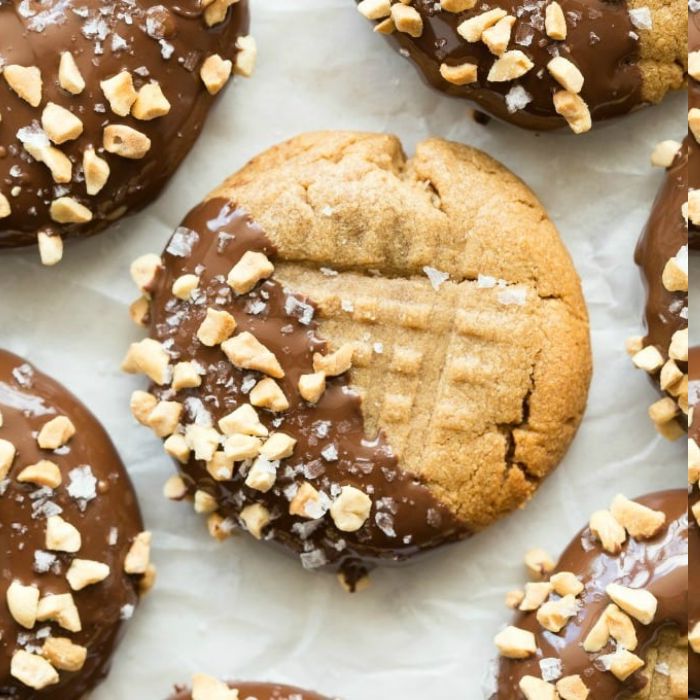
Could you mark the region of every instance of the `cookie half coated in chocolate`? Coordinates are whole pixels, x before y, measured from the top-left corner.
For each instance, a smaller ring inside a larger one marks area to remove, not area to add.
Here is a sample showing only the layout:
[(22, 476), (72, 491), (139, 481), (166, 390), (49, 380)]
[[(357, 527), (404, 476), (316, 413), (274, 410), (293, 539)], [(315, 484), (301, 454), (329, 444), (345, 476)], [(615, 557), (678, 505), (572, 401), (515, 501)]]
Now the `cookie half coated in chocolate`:
[(131, 404), (135, 417), (165, 439), (165, 449), (179, 462), (180, 474), (166, 489), (173, 498), (193, 497), (196, 511), (208, 514), (211, 533), (222, 538), (240, 525), (258, 538), (277, 541), (297, 553), (306, 568), (337, 568), (352, 587), (374, 564), (399, 561), (480, 530), (528, 500), (566, 452), (584, 411), (591, 368), (587, 316), (577, 275), (552, 223), (532, 193), (499, 163), (471, 148), (435, 139), (419, 144), (416, 157), (407, 160), (395, 136), (331, 132), (303, 135), (257, 157), (188, 215), (161, 256), (146, 256), (135, 263), (132, 274), (144, 293), (131, 312), (150, 329), (150, 338), (131, 346), (123, 368), (146, 374), (153, 380), (149, 392), (136, 392)]
[(527, 129), (549, 130), (568, 125), (576, 134), (588, 131), (594, 122), (628, 113), (645, 104), (660, 101), (669, 90), (683, 87), (687, 32), (685, 0), (634, 0), (614, 2), (603, 0), (564, 0), (532, 3), (515, 0), (496, 0), (478, 4), (473, 0), (357, 0), (360, 12), (374, 23), (374, 32), (389, 35), (393, 44), (416, 65), (428, 83), (451, 95), (472, 100), (482, 111)]
[(700, 479), (700, 407), (700, 347), (693, 347), (689, 353), (689, 405), (688, 464), (688, 480), (690, 492), (689, 500), (690, 504), (689, 565), (689, 584), (691, 593), (689, 600), (689, 680), (690, 690), (696, 697), (700, 695), (700, 594), (700, 530), (698, 526), (700, 519), (700, 494), (698, 490), (698, 483)]
[(57, 0), (2, 0), (0, 10), (0, 249), (38, 244), (43, 263), (51, 265), (61, 260), (63, 238), (91, 236), (126, 214), (142, 208), (155, 198), (197, 139), (215, 96), (234, 73), (249, 75), (254, 65), (255, 45), (249, 34), (248, 0), (185, 0), (178, 2), (147, 0), (117, 0), (111, 3), (88, 0), (76, 6)]
[(689, 53), (688, 104), (689, 109), (688, 162), (689, 233), (690, 246), (694, 249), (700, 249), (700, 100), (700, 12), (696, 3), (690, 2), (688, 12), (688, 49)]
[(686, 220), (689, 151), (687, 142), (683, 145), (667, 141), (657, 147), (654, 156), (658, 163), (668, 165), (664, 181), (653, 205), (649, 220), (636, 248), (635, 259), (641, 270), (647, 294), (645, 313), (646, 335), (628, 339), (628, 350), (636, 367), (646, 371), (664, 397), (650, 406), (649, 414), (658, 431), (667, 438), (674, 440), (684, 436), (687, 428), (688, 398), (688, 230)]
[(15, 700), (76, 700), (99, 683), (107, 673), (126, 621), (132, 616), (140, 596), (152, 583), (155, 569), (149, 564), (150, 533), (144, 531), (138, 504), (129, 477), (109, 437), (93, 415), (70, 392), (16, 356), (0, 350), (0, 549), (3, 565), (0, 569), (0, 697)]
[(632, 501), (619, 494), (608, 509), (594, 512), (587, 527), (581, 531), (563, 553), (556, 567), (546, 567), (541, 579), (525, 585), (524, 591), (515, 591), (508, 595), (509, 605), (520, 608), (512, 624), (498, 634), (495, 641), (500, 653), (494, 700), (538, 700), (542, 698), (619, 700), (666, 700), (688, 698), (688, 659), (686, 635), (688, 628), (688, 503), (685, 489), (652, 494)]
[(168, 700), (331, 700), (313, 692), (303, 690), (293, 687), (267, 683), (224, 683), (204, 674), (197, 674), (193, 677), (192, 690), (186, 688), (178, 689)]

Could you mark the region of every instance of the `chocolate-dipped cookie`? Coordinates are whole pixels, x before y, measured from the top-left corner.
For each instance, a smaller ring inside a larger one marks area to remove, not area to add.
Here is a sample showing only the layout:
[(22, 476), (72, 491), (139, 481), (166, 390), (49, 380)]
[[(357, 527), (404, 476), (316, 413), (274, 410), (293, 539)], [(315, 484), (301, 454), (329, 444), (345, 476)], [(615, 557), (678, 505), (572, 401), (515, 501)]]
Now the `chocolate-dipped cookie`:
[(610, 700), (625, 699), (665, 700), (688, 697), (686, 632), (688, 628), (688, 522), (686, 490), (682, 489), (651, 494), (632, 502), (619, 494), (608, 509), (592, 514), (588, 527), (582, 530), (565, 550), (555, 568), (549, 565), (540, 580), (526, 584), (524, 591), (510, 592), (507, 603), (519, 610), (512, 625), (500, 632), (495, 639), (500, 654), (493, 700), (586, 700)]
[(700, 12), (697, 3), (689, 2), (688, 33), (688, 70), (689, 74), (688, 83), (689, 131), (687, 139), (687, 146), (689, 150), (688, 161), (689, 238), (690, 246), (694, 249), (700, 249), (700, 96)]
[(700, 412), (698, 408), (700, 404), (700, 347), (693, 347), (689, 353), (689, 407), (688, 462), (688, 478), (690, 493), (689, 500), (691, 509), (689, 543), (689, 585), (691, 593), (689, 601), (689, 682), (690, 690), (696, 697), (700, 696), (700, 594), (700, 529), (698, 525), (700, 518), (700, 493), (698, 489), (698, 483), (700, 479)]
[(665, 179), (653, 205), (649, 220), (636, 248), (635, 259), (641, 270), (647, 294), (645, 311), (646, 335), (630, 338), (628, 342), (628, 350), (636, 367), (646, 371), (664, 397), (650, 406), (649, 414), (658, 431), (668, 439), (677, 439), (684, 435), (687, 427), (688, 392), (688, 232), (685, 215), (688, 175), (688, 148), (672, 141), (660, 143), (651, 159), (659, 165), (667, 166)]
[(182, 688), (177, 688), (175, 693), (168, 700), (331, 700), (315, 693), (288, 686), (266, 683), (224, 683), (212, 677), (197, 673), (192, 680), (192, 689)]
[(151, 337), (130, 347), (123, 369), (147, 374), (152, 381), (149, 392), (137, 392), (132, 399), (133, 416), (165, 439), (165, 450), (179, 462), (180, 474), (166, 488), (173, 498), (193, 497), (196, 511), (208, 514), (211, 533), (223, 538), (240, 525), (258, 538), (277, 541), (298, 554), (306, 568), (333, 567), (352, 586), (376, 563), (403, 560), (481, 529), (531, 498), (541, 480), (559, 463), (575, 433), (585, 405), (591, 365), (586, 312), (577, 275), (553, 225), (532, 193), (501, 165), (474, 149), (435, 139), (420, 143), (416, 157), (407, 161), (396, 138), (377, 134), (322, 133), (303, 135), (256, 158), (188, 215), (161, 256), (142, 257), (131, 270), (145, 296), (134, 304), (132, 315), (149, 326)]
[(0, 249), (38, 243), (43, 263), (53, 265), (61, 259), (64, 237), (86, 237), (103, 229), (113, 221), (150, 203), (179, 165), (197, 138), (216, 94), (222, 89), (233, 72), (249, 76), (254, 63), (255, 45), (249, 34), (248, 0), (184, 0), (178, 3), (149, 0), (117, 0), (111, 4), (89, 0), (76, 7), (54, 0), (5, 0), (0, 6)]
[(414, 61), (426, 81), (448, 94), (469, 99), (489, 114), (527, 129), (548, 130), (568, 125), (576, 134), (588, 131), (594, 122), (628, 113), (645, 104), (660, 101), (669, 90), (682, 87), (687, 45), (685, 0), (631, 0), (611, 3), (604, 0), (564, 0), (533, 3), (516, 0), (498, 0), (478, 4), (473, 0), (357, 0), (360, 12), (375, 23), (375, 31), (389, 36), (404, 55)]
[(103, 680), (126, 623), (139, 601), (139, 595), (150, 585), (155, 571), (149, 564), (150, 533), (144, 532), (136, 497), (122, 462), (104, 429), (80, 402), (64, 388), (16, 356), (0, 350), (0, 598), (0, 697), (15, 700), (77, 700)]

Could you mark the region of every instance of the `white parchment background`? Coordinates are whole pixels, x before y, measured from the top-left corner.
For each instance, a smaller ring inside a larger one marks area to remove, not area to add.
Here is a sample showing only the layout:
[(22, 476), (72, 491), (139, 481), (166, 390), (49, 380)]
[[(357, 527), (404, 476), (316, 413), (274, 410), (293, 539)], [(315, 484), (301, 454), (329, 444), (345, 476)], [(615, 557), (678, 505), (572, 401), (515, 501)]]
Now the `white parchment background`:
[[(683, 95), (584, 137), (530, 134), (495, 123), (483, 128), (468, 117), (468, 103), (452, 100), (422, 85), (410, 64), (387, 45), (355, 11), (353, 0), (251, 0), (260, 57), (255, 79), (230, 86), (212, 115), (199, 143), (161, 199), (148, 210), (95, 239), (69, 247), (63, 264), (51, 270), (40, 269), (33, 250), (0, 257), (0, 335), (3, 346), (23, 355), (75, 391), (107, 425), (134, 479), (148, 526), (155, 532), (158, 586), (142, 605), (117, 656), (110, 678), (94, 696), (95, 700), (162, 700), (174, 682), (186, 680), (194, 670), (230, 677), (290, 682), (353, 700), (479, 699), (492, 650), (491, 639), (508, 618), (502, 595), (523, 580), (521, 561), (524, 551), (537, 543), (557, 554), (590, 514), (621, 491), (631, 496), (685, 483), (685, 443), (669, 445), (657, 437), (645, 414), (656, 395), (644, 376), (633, 370), (623, 348), (626, 336), (639, 332), (644, 293), (631, 254), (663, 173), (651, 170), (647, 160), (654, 142), (684, 134), (686, 103)], [(307, 129), (386, 130), (400, 135), (409, 154), (422, 137), (437, 135), (482, 147), (515, 171), (535, 190), (556, 222), (581, 274), (591, 316), (595, 371), (588, 412), (572, 450), (529, 507), (468, 542), (447, 549), (406, 569), (376, 572), (371, 590), (352, 598), (343, 593), (331, 575), (305, 573), (295, 561), (241, 537), (219, 546), (208, 537), (203, 522), (183, 505), (164, 501), (160, 488), (172, 469), (157, 439), (131, 421), (128, 398), (140, 380), (121, 376), (117, 367), (129, 342), (141, 336), (128, 319), (126, 305), (134, 297), (127, 266), (139, 254), (159, 251), (184, 214), (226, 176), (263, 149)]]

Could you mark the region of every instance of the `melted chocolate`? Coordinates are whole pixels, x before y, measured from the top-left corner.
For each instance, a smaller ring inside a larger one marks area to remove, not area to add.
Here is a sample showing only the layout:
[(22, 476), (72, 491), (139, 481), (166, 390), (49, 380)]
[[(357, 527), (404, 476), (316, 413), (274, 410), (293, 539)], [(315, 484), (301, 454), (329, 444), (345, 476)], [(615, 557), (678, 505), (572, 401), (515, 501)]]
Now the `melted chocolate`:
[[(248, 401), (247, 393), (261, 375), (236, 369), (219, 348), (206, 348), (195, 337), (208, 307), (225, 309), (236, 318), (237, 332), (249, 331), (276, 355), (286, 375), (278, 382), (290, 402), (290, 409), (277, 416), (261, 410), (261, 419), (271, 432), (276, 429), (298, 440), (292, 457), (282, 461), (274, 488), (266, 494), (245, 487), (246, 467), (238, 466), (231, 481), (213, 481), (203, 462), (192, 459), (181, 470), (190, 490), (202, 489), (215, 497), (221, 515), (237, 523), (242, 508), (253, 503), (263, 503), (274, 516), (266, 535), (300, 555), (305, 568), (329, 566), (343, 572), (350, 583), (356, 582), (374, 563), (401, 560), (468, 534), (447, 508), (440, 504), (419, 478), (402, 470), (383, 433), (366, 437), (360, 399), (346, 375), (329, 379), (323, 398), (313, 407), (300, 398), (297, 386), (300, 375), (312, 372), (313, 352), (326, 353), (326, 342), (318, 336), (313, 302), (285, 288), (272, 277), (245, 296), (236, 297), (226, 283), (227, 274), (246, 250), (263, 252), (274, 260), (275, 248), (264, 232), (243, 212), (221, 198), (200, 205), (188, 215), (163, 254), (163, 269), (152, 287), (151, 336), (164, 344), (175, 361), (195, 360), (207, 370), (201, 387), (174, 392), (169, 388), (151, 387), (159, 398), (184, 402), (187, 423), (212, 420), (213, 426), (222, 417)], [(289, 502), (297, 486), (306, 480), (332, 499), (343, 485), (353, 485), (368, 494), (373, 502), (371, 517), (356, 533), (340, 533), (328, 515), (313, 522), (289, 514)], [(195, 272), (202, 278), (195, 300), (184, 302), (172, 296), (171, 287), (180, 275)]]
[[(549, 130), (566, 126), (566, 121), (555, 112), (552, 96), (562, 88), (547, 71), (546, 65), (556, 54), (568, 58), (579, 68), (585, 79), (581, 95), (596, 121), (628, 113), (642, 104), (642, 77), (637, 63), (640, 51), (638, 35), (630, 20), (627, 3), (602, 0), (558, 0), (567, 18), (568, 36), (563, 42), (549, 39), (544, 29), (544, 3), (527, 3), (520, 0), (495, 0), (460, 13), (441, 11), (435, 0), (414, 0), (413, 5), (421, 14), (424, 25), (422, 36), (416, 39), (404, 33), (394, 32), (390, 38), (414, 60), (426, 80), (435, 87), (451, 95), (470, 99), (494, 116), (528, 129)], [(499, 83), (487, 82), (487, 75), (496, 58), (482, 42), (469, 43), (457, 33), (457, 28), (464, 21), (493, 8), (501, 8), (517, 18), (508, 48), (522, 50), (536, 66), (519, 80)], [(478, 82), (464, 86), (453, 85), (442, 77), (439, 70), (442, 63), (454, 66), (469, 62), (478, 64)], [(506, 95), (516, 86), (524, 89), (532, 99), (523, 109), (509, 111)]]
[[(287, 686), (273, 684), (251, 683), (229, 683), (229, 688), (234, 688), (239, 690), (239, 700), (329, 700), (315, 693)], [(171, 696), (169, 700), (193, 700), (190, 691), (183, 689), (178, 689), (176, 693)]]
[(622, 683), (610, 672), (598, 669), (594, 663), (596, 656), (614, 652), (614, 643), (610, 643), (599, 653), (587, 654), (581, 644), (610, 601), (605, 591), (606, 585), (613, 583), (648, 590), (658, 599), (658, 607), (653, 624), (646, 626), (634, 623), (639, 643), (635, 653), (643, 658), (646, 650), (654, 643), (661, 629), (672, 627), (685, 634), (688, 623), (688, 521), (686, 493), (683, 489), (652, 494), (636, 500), (648, 507), (665, 512), (667, 519), (666, 527), (654, 539), (642, 541), (629, 538), (618, 556), (605, 552), (587, 528), (581, 531), (564, 552), (554, 572), (569, 571), (579, 577), (586, 588), (577, 598), (582, 604), (577, 613), (558, 635), (545, 630), (537, 621), (535, 612), (518, 613), (513, 625), (535, 633), (538, 648), (536, 654), (524, 660), (500, 659), (498, 674), (498, 692), (491, 700), (521, 700), (522, 694), (517, 685), (524, 675), (543, 676), (539, 663), (544, 658), (560, 659), (563, 676), (579, 674), (589, 689), (591, 699), (614, 700), (645, 686), (645, 680), (638, 671)]
[[(635, 260), (641, 269), (647, 292), (645, 315), (647, 331), (643, 344), (656, 346), (666, 361), (669, 356), (668, 350), (674, 333), (688, 327), (688, 292), (669, 292), (663, 285), (662, 277), (664, 269), (669, 259), (677, 255), (680, 249), (688, 243), (687, 227), (682, 212), (682, 207), (687, 199), (688, 149), (684, 147), (677, 155), (671, 167), (667, 170), (664, 182), (653, 205), (649, 220), (637, 246)], [(679, 366), (683, 372), (687, 371), (685, 363), (679, 362)], [(658, 372), (652, 379), (658, 387)]]
[[(689, 130), (687, 141), (687, 146), (689, 150), (688, 163), (688, 188), (694, 190), (700, 188), (700, 145)], [(700, 12), (689, 10), (688, 27), (688, 48), (689, 52), (700, 50)], [(689, 108), (700, 108), (700, 84), (689, 76), (688, 97)], [(690, 223), (689, 230), (690, 246), (695, 249), (700, 249), (700, 230)]]
[[(0, 192), (11, 201), (12, 215), (0, 220), (0, 248), (34, 244), (38, 231), (44, 230), (66, 236), (84, 236), (98, 232), (124, 213), (136, 211), (152, 201), (189, 151), (200, 131), (214, 99), (207, 91), (199, 75), (202, 62), (213, 53), (235, 61), (237, 37), (248, 33), (249, 17), (247, 0), (242, 0), (231, 7), (224, 22), (207, 29), (198, 0), (119, 0), (109, 3), (87, 0), (74, 6), (56, 0), (0, 0), (0, 65), (38, 66), (43, 76), (43, 101), (36, 109), (16, 95), (0, 76)], [(39, 124), (43, 107), (50, 101), (69, 109), (84, 122), (83, 135), (58, 147), (73, 161), (73, 182), (57, 186), (45, 164), (38, 163), (25, 152), (17, 135), (19, 130)], [(149, 122), (113, 114), (99, 84), (123, 70), (132, 72), (136, 89), (152, 80), (158, 81), (171, 106), (169, 114)], [(123, 124), (138, 130), (153, 141), (145, 158), (133, 161), (102, 151), (103, 128), (109, 124)], [(81, 166), (83, 153), (90, 145), (109, 163), (111, 174), (104, 189), (95, 197), (87, 196)], [(93, 222), (81, 225), (61, 225), (50, 220), (49, 205), (56, 196), (72, 196), (94, 213)], [(87, 85), (81, 95), (74, 96), (61, 89), (57, 80), (60, 52), (70, 49)]]
[[(689, 628), (692, 629), (700, 620), (700, 562), (700, 529), (695, 518), (691, 514), (690, 519), (689, 551), (689, 588), (693, 593), (689, 601)], [(695, 440), (700, 445), (700, 347), (690, 348), (689, 357), (689, 406), (694, 409), (692, 422), (689, 428), (689, 439)], [(689, 649), (689, 689), (696, 694), (700, 694), (700, 655)], [(693, 485), (689, 499), (691, 507), (700, 500), (700, 493), (697, 485)]]
[[(13, 355), (0, 350), (0, 409), (4, 422), (0, 430), (0, 438), (15, 444), (17, 456), (6, 480), (0, 482), (0, 581), (0, 688), (1, 700), (75, 700), (99, 683), (108, 672), (112, 654), (122, 635), (125, 619), (130, 616), (138, 602), (138, 579), (122, 573), (126, 555), (135, 536), (143, 529), (136, 497), (124, 467), (111, 441), (100, 424), (77, 399), (55, 382)], [(30, 632), (19, 626), (10, 615), (4, 601), (8, 586), (16, 580), (25, 585), (35, 584), (43, 595), (71, 593), (65, 575), (73, 555), (45, 552), (45, 538), (46, 516), (58, 513), (81, 532), (82, 544), (78, 557), (102, 562), (110, 566), (111, 572), (107, 579), (73, 594), (82, 622), (82, 633), (70, 633), (51, 622), (39, 623)], [(40, 648), (49, 631), (53, 636), (66, 637), (88, 649), (87, 661), (81, 671), (74, 673), (59, 671), (60, 683), (37, 693), (10, 676), (11, 657), (19, 648)], [(78, 430), (67, 446), (54, 452), (39, 449), (35, 436), (43, 425), (58, 415), (66, 415)], [(64, 481), (55, 491), (16, 481), (17, 474), (25, 467), (46, 458), (59, 466)], [(74, 483), (76, 469), (96, 478), (95, 497), (91, 496), (84, 482)], [(71, 484), (83, 494), (85, 499), (69, 493)], [(36, 552), (44, 552), (38, 563), (34, 561)]]

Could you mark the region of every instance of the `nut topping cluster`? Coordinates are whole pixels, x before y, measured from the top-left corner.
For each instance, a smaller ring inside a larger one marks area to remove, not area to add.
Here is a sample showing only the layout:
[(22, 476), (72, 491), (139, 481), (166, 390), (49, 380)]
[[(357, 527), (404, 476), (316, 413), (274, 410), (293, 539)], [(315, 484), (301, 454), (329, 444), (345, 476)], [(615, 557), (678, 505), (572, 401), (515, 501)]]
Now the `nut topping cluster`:
[[(256, 46), (252, 36), (231, 37), (231, 51), (235, 43), (235, 60), (227, 59), (207, 47), (217, 48), (219, 40), (206, 32), (227, 20), (229, 8), (241, 0), (211, 0), (205, 3), (195, 31), (193, 19), (176, 18), (165, 6), (145, 8), (121, 0), (108, 8), (83, 8), (71, 14), (69, 21), (43, 24), (45, 12), (28, 20), (27, 41), (37, 41), (35, 66), (17, 64), (11, 46), (7, 55), (0, 46), (0, 94), (8, 110), (4, 119), (0, 110), (0, 150), (10, 155), (14, 164), (7, 175), (0, 171), (0, 227), (8, 225), (11, 233), (26, 212), (36, 219), (35, 235), (43, 264), (53, 265), (61, 261), (64, 235), (88, 226), (105, 226), (104, 219), (117, 218), (125, 213), (116, 200), (126, 201), (131, 178), (137, 178), (144, 165), (128, 165), (129, 161), (143, 161), (156, 148), (177, 148), (180, 137), (171, 144), (161, 142), (183, 123), (183, 110), (190, 109), (200, 90), (215, 96), (234, 74), (250, 76), (255, 65)], [(35, 162), (44, 165), (50, 178), (33, 175)], [(199, 75), (199, 87), (191, 82), (190, 75)], [(93, 66), (85, 59), (94, 56)]]
[[(524, 590), (511, 591), (506, 597), (506, 605), (520, 611), (520, 624), (508, 626), (494, 638), (502, 659), (524, 660), (535, 659), (526, 669), (540, 668), (539, 674), (521, 672), (507, 676), (527, 700), (583, 700), (599, 696), (603, 688), (594, 674), (610, 675), (623, 684), (646, 665), (644, 656), (655, 625), (664, 623), (658, 597), (648, 588), (657, 576), (651, 568), (664, 562), (647, 562), (644, 549), (632, 555), (624, 551), (628, 541), (639, 547), (654, 539), (653, 552), (659, 546), (654, 538), (673, 535), (666, 513), (618, 494), (609, 508), (592, 514), (588, 529), (583, 532), (580, 543), (571, 546), (583, 547), (584, 556), (600, 556), (601, 563), (591, 562), (580, 570), (567, 570), (560, 564), (558, 568), (540, 549), (526, 555), (526, 564), (534, 580), (526, 584)], [(581, 646), (589, 659), (589, 668), (579, 668), (580, 656), (566, 651), (569, 645)], [(606, 557), (618, 558), (636, 556), (620, 563), (617, 575), (609, 575), (615, 568), (606, 563)], [(681, 679), (672, 678), (673, 698), (683, 697)], [(546, 634), (561, 635), (561, 643), (548, 644)], [(660, 583), (653, 589), (668, 595), (670, 590)], [(563, 633), (572, 621), (576, 624), (576, 633)], [(567, 565), (580, 559), (567, 551)], [(561, 656), (548, 657), (547, 653), (558, 650)], [(532, 567), (533, 560), (543, 562), (542, 566)], [(678, 492), (678, 502), (682, 504), (682, 492)], [(636, 578), (634, 566), (641, 567)]]
[[(439, 74), (446, 84), (488, 88), (500, 83), (513, 86), (505, 98), (510, 113), (526, 107), (534, 99), (518, 81), (529, 73), (536, 74), (538, 81), (548, 75), (552, 81), (550, 106), (554, 112), (564, 118), (573, 132), (579, 134), (589, 131), (593, 125), (589, 106), (581, 94), (587, 77), (576, 62), (575, 53), (569, 42), (570, 28), (588, 20), (575, 10), (567, 12), (557, 0), (551, 0), (540, 5), (514, 4), (509, 10), (478, 3), (474, 0), (444, 0), (440, 3), (428, 3), (421, 0), (360, 0), (358, 11), (367, 19), (376, 22), (375, 31), (384, 34), (398, 33), (420, 41), (426, 32), (426, 19), (436, 15), (444, 15), (450, 23), (454, 16), (457, 36), (464, 44), (465, 51), (478, 45), (485, 47), (487, 52), (474, 51), (474, 59), (458, 63), (445, 57), (439, 65)], [(533, 60), (535, 43), (540, 48), (546, 44), (548, 52), (543, 62)], [(434, 53), (438, 59), (447, 52), (442, 49), (442, 39), (436, 37)], [(637, 16), (630, 14), (628, 21), (634, 27)], [(542, 33), (542, 39), (535, 35), (535, 31)], [(597, 36), (595, 44), (602, 40)]]
[[(649, 415), (660, 434), (673, 441), (685, 435), (688, 412), (688, 329), (687, 325), (688, 311), (687, 305), (688, 285), (688, 245), (686, 234), (683, 241), (663, 263), (660, 280), (649, 280), (650, 297), (656, 297), (652, 287), (659, 286), (671, 301), (662, 303), (669, 307), (664, 313), (670, 317), (677, 319), (677, 330), (672, 332), (667, 347), (659, 347), (659, 339), (667, 334), (657, 335), (651, 329), (648, 337), (638, 336), (628, 338), (627, 349), (635, 366), (646, 372), (658, 382), (659, 388), (666, 396), (650, 405)], [(658, 144), (652, 154), (652, 165), (668, 169), (683, 166), (682, 144), (674, 141), (665, 141)], [(669, 212), (670, 220), (664, 220), (661, 225), (670, 229), (657, 232), (651, 224), (645, 236), (659, 235), (670, 241), (675, 240), (672, 229), (674, 217), (680, 222), (685, 221), (686, 229), (689, 217), (691, 192), (688, 192), (689, 201), (682, 204), (681, 211)], [(652, 309), (647, 315), (653, 325), (657, 309)], [(665, 202), (661, 201), (654, 206), (664, 211)], [(642, 260), (644, 268), (649, 264)]]
[[(39, 691), (62, 682), (62, 673), (75, 674), (83, 669), (89, 656), (93, 659), (90, 674), (95, 672), (95, 659), (105, 656), (99, 663), (105, 663), (111, 649), (105, 649), (105, 632), (97, 628), (109, 619), (108, 608), (128, 599), (118, 588), (122, 585), (145, 592), (153, 582), (156, 570), (150, 562), (150, 533), (145, 531), (133, 537), (115, 524), (110, 528), (106, 514), (109, 508), (99, 502), (116, 498), (118, 473), (110, 473), (111, 485), (96, 477), (90, 465), (74, 463), (73, 458), (85, 453), (80, 443), (100, 439), (87, 423), (77, 427), (68, 415), (55, 415), (42, 403), (39, 415), (45, 415), (35, 433), (19, 434), (11, 397), (10, 407), (0, 411), (0, 507), (8, 521), (2, 522), (0, 542), (5, 563), (4, 605), (9, 618), (0, 615), (2, 641), (11, 651), (9, 675), (24, 688)], [(103, 585), (106, 596), (114, 596), (114, 600), (105, 600), (100, 624), (94, 621), (94, 603), (85, 599), (86, 592)], [(24, 365), (15, 368), (13, 374), (22, 387), (30, 388), (35, 376), (31, 367)], [(17, 392), (16, 405), (31, 406), (27, 394)], [(120, 616), (129, 618), (134, 605), (125, 602)], [(93, 509), (104, 510), (97, 527), (91, 515)], [(124, 551), (122, 571), (115, 571), (112, 562), (121, 560), (120, 550)], [(98, 466), (100, 478), (110, 467), (107, 462)], [(98, 446), (93, 453), (107, 459), (106, 453)], [(0, 676), (0, 685), (6, 688), (11, 681)], [(100, 529), (106, 528), (104, 541), (100, 539)], [(105, 560), (95, 555), (102, 547)], [(110, 630), (106, 637), (113, 640), (114, 632)], [(94, 640), (95, 648), (91, 647), (87, 639)], [(31, 504), (28, 515), (24, 504)], [(32, 568), (24, 566), (33, 560)]]

